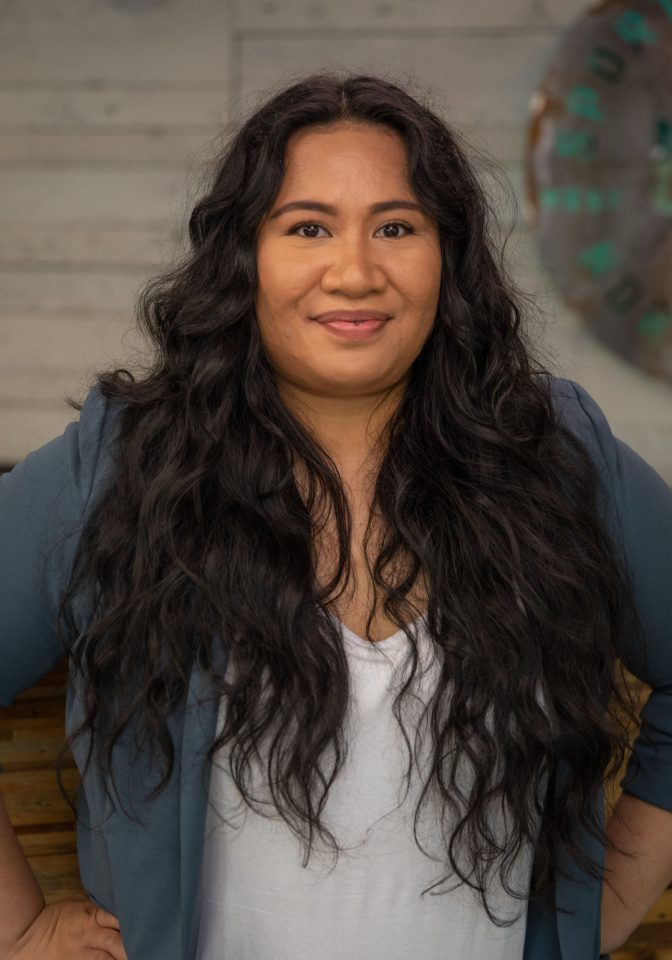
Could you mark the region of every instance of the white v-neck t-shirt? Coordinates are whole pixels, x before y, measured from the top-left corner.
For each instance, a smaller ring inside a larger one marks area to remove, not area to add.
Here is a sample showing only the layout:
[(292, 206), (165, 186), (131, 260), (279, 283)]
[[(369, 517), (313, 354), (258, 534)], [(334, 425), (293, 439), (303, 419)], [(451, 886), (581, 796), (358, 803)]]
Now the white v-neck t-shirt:
[[(338, 620), (351, 673), (352, 699), (347, 732), (348, 754), (345, 765), (331, 786), (322, 819), (343, 849), (334, 868), (334, 855), (317, 836), (306, 868), (300, 843), (274, 807), (260, 767), (253, 767), (252, 794), (274, 818), (264, 817), (244, 804), (228, 770), (228, 755), (218, 757), (212, 771), (199, 903), (196, 960), (467, 960), (523, 960), (527, 901), (508, 896), (495, 872), (487, 901), (498, 918), (517, 918), (510, 927), (496, 927), (489, 918), (476, 892), (453, 875), (421, 898), (420, 893), (448, 873), (437, 808), (424, 801), (417, 830), (423, 849), (439, 859), (433, 860), (418, 848), (413, 832), (413, 819), (428, 766), (430, 737), (423, 727), (420, 765), (422, 782), (414, 758), (411, 786), (405, 798), (408, 750), (392, 709), (393, 697), (410, 671), (409, 642), (402, 630), (376, 644), (367, 643)], [(420, 658), (414, 683), (416, 696), (427, 702), (439, 676), (435, 647), (421, 617), (414, 622)], [(528, 846), (519, 856), (508, 884), (518, 893), (528, 894), (533, 852)], [(403, 701), (405, 727), (412, 750), (422, 707), (409, 695)], [(330, 775), (332, 758), (320, 760), (322, 771)], [(222, 728), (225, 698), (221, 700), (217, 730)], [(506, 830), (505, 815), (498, 815), (498, 829)]]

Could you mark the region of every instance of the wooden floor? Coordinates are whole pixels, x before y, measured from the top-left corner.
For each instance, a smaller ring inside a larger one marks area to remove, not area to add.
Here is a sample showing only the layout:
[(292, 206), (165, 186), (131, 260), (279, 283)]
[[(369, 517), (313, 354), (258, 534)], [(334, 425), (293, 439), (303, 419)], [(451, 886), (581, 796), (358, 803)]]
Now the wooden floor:
[[(55, 772), (56, 760), (64, 735), (64, 694), (66, 671), (63, 662), (56, 670), (37, 685), (19, 696), (11, 707), (0, 710), (0, 788), (21, 844), (48, 902), (82, 892), (77, 861), (74, 816), (59, 790)], [(672, 960), (672, 885), (663, 895), (622, 949), (611, 954), (611, 960)], [(71, 796), (80, 779), (71, 759), (63, 772), (63, 783)]]
[[(50, 901), (82, 892), (78, 870), (74, 816), (59, 790), (55, 772), (56, 759), (64, 739), (64, 704), (65, 668), (63, 664), (39, 684), (19, 695), (11, 707), (0, 709), (0, 786), (8, 812), (26, 856), (39, 880), (46, 900)], [(63, 784), (71, 795), (76, 788), (80, 778), (71, 757), (63, 773)]]

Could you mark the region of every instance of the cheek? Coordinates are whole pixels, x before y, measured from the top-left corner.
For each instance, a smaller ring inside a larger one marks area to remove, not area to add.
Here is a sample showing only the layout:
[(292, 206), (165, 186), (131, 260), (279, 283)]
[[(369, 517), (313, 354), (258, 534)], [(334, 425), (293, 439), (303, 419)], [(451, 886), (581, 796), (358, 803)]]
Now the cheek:
[(441, 275), (439, 270), (432, 270), (425, 262), (414, 271), (407, 274), (404, 278), (399, 280), (399, 286), (408, 305), (415, 314), (424, 317), (429, 314), (433, 320), (438, 304)]
[(309, 263), (293, 257), (270, 246), (260, 249), (257, 256), (257, 265), (259, 289), (262, 299), (281, 308), (283, 304), (291, 305), (305, 293), (305, 283), (311, 272)]

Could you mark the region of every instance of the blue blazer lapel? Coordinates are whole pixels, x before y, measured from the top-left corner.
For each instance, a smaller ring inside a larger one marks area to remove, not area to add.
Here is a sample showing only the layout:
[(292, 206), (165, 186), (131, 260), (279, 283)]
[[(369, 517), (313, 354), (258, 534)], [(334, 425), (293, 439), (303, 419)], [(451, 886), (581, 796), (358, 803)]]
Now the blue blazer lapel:
[[(202, 861), (211, 765), (205, 763), (207, 753), (215, 739), (219, 700), (207, 683), (201, 670), (194, 665), (191, 676), (184, 718), (180, 770), (179, 832), (180, 836), (180, 905), (182, 920), (184, 960), (191, 960), (196, 956), (199, 916), (198, 910)], [(219, 668), (223, 674), (228, 658), (224, 653)]]
[[(566, 879), (558, 874), (556, 878), (556, 904), (564, 909), (572, 910), (571, 914), (557, 913), (558, 933), (563, 960), (598, 960), (599, 954), (601, 894), (601, 882), (580, 871), (579, 867), (567, 857), (563, 856), (560, 864), (565, 872), (570, 873), (570, 879)], [(583, 851), (600, 865), (604, 866), (604, 847), (582, 827), (578, 836)], [(604, 829), (604, 799), (601, 790), (595, 799), (600, 826)], [(566, 787), (566, 766), (563, 761), (564, 775), (557, 776), (555, 786), (556, 796)]]

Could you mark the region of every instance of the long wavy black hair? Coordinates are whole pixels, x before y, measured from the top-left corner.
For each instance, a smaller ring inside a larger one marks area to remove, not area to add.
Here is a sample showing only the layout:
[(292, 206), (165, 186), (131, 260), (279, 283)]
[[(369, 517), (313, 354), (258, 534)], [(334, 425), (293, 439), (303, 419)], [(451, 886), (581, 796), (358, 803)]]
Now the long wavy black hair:
[[(272, 736), (267, 772), (275, 807), (310, 856), (315, 831), (339, 854), (337, 840), (320, 819), (328, 791), (347, 757), (344, 724), (351, 697), (348, 663), (338, 627), (328, 615), (329, 597), (349, 579), (351, 519), (338, 469), (303, 423), (282, 402), (255, 318), (256, 230), (280, 189), (287, 141), (298, 129), (347, 121), (383, 125), (399, 133), (406, 147), (412, 190), (439, 228), (443, 270), (435, 322), (388, 426), (387, 443), (376, 478), (373, 506), (385, 529), (371, 572), (386, 613), (409, 637), (410, 672), (392, 707), (412, 763), (414, 752), (400, 712), (403, 698), (410, 695), (419, 662), (416, 635), (405, 625), (420, 612), (408, 597), (421, 574), (428, 587), (426, 625), (440, 660), (440, 678), (423, 714), (433, 757), (414, 820), (415, 841), (420, 810), (433, 789), (441, 797), (447, 873), (478, 891), (493, 922), (487, 894), (495, 867), (508, 893), (554, 905), (553, 880), (562, 848), (595, 878), (601, 869), (578, 844), (580, 825), (608, 846), (594, 806), (601, 786), (623, 766), (636, 714), (620, 662), (628, 610), (634, 609), (631, 583), (600, 512), (597, 471), (581, 442), (562, 423), (551, 401), (549, 371), (534, 355), (522, 323), (526, 300), (508, 280), (501, 246), (492, 240), (492, 209), (467, 148), (427, 100), (382, 77), (327, 71), (297, 79), (235, 125), (204, 193), (189, 216), (189, 251), (142, 287), (136, 315), (154, 350), (141, 375), (120, 367), (96, 374), (104, 397), (120, 406), (113, 481), (88, 521), (57, 619), (85, 693), (86, 717), (70, 739), (89, 734), (89, 755), (112, 785), (115, 744), (131, 729), (161, 762), (156, 782), (147, 785), (149, 799), (166, 787), (176, 758), (167, 718), (183, 701), (193, 666), (204, 670), (214, 697), (226, 697), (226, 722), (207, 757), (228, 746), (232, 778), (249, 805), (250, 756)], [(315, 581), (314, 546), (319, 530), (313, 506), (322, 501), (332, 504), (338, 532), (338, 570), (323, 588)], [(99, 613), (79, 638), (71, 614), (71, 599), (86, 586), (94, 587)], [(517, 891), (510, 883), (512, 865), (526, 843), (535, 850), (529, 891)], [(508, 811), (511, 826), (502, 840), (488, 816), (499, 803)], [(567, 789), (557, 798), (552, 788), (559, 761), (569, 770)], [(300, 495), (293, 468), (302, 463), (311, 495)], [(473, 769), (467, 790), (460, 774), (462, 760)], [(223, 647), (236, 671), (219, 670)], [(320, 763), (329, 748), (335, 760), (327, 772)]]

